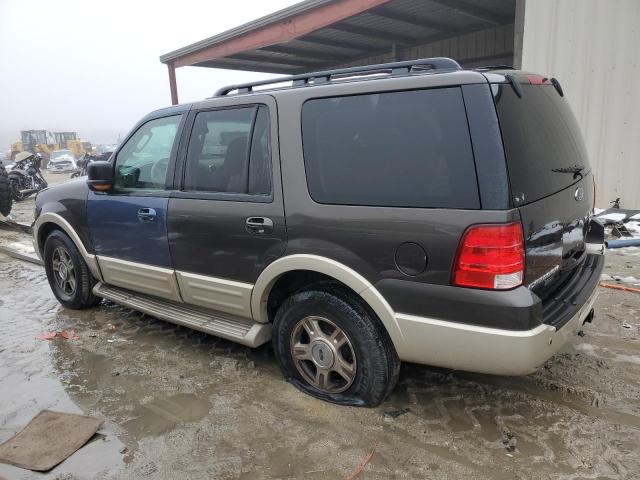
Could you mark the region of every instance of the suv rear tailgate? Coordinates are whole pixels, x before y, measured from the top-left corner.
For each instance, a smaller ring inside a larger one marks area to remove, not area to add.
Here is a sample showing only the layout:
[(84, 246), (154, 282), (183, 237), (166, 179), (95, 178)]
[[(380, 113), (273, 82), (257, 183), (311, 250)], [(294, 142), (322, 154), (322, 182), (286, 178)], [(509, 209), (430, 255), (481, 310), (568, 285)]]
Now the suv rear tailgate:
[(526, 264), (524, 283), (531, 288), (540, 292), (543, 297), (541, 288), (554, 280), (578, 268), (585, 259), (586, 251), (585, 239), (591, 215), (592, 187), (585, 189), (584, 184), (591, 181), (590, 176), (556, 193), (518, 208), (522, 220), (525, 240)]
[[(587, 253), (585, 240), (589, 228), (594, 199), (594, 184), (584, 143), (577, 122), (560, 90), (538, 76), (517, 74), (521, 95), (508, 83), (494, 85), (495, 101), (502, 132), (514, 205), (519, 209), (525, 238), (526, 264), (524, 283), (542, 299), (545, 323), (560, 323), (565, 316), (558, 306), (550, 306), (550, 302), (565, 303), (576, 308), (584, 301), (578, 293), (587, 288), (587, 298), (595, 286), (603, 263)], [(532, 76), (536, 82), (528, 82)]]

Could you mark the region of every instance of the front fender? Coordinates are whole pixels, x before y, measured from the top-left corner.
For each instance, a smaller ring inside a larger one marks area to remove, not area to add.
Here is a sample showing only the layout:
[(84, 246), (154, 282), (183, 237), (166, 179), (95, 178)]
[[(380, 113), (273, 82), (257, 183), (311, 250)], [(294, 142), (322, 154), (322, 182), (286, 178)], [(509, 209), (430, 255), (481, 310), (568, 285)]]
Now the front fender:
[(88, 187), (84, 178), (67, 182), (63, 184), (50, 187), (38, 193), (35, 204), (36, 216), (33, 226), (33, 240), (36, 253), (41, 257), (43, 256), (44, 236), (52, 228), (56, 228), (65, 232), (72, 240), (78, 249), (95, 277), (99, 279), (101, 278), (87, 224), (86, 213), (86, 205), (88, 193)]

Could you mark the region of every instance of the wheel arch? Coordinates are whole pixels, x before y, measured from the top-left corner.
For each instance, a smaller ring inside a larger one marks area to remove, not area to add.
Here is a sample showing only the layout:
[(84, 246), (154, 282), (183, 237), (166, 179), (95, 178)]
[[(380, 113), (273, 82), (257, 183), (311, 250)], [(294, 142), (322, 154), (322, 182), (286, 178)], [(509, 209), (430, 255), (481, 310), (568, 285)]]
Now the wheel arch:
[(297, 272), (301, 274), (315, 273), (333, 280), (349, 289), (363, 301), (379, 318), (390, 337), (397, 351), (403, 350), (404, 340), (393, 310), (386, 300), (368, 280), (351, 268), (336, 261), (325, 257), (306, 254), (297, 254), (280, 258), (265, 268), (255, 283), (251, 297), (251, 310), (254, 319), (259, 322), (266, 323), (270, 321), (268, 306), (270, 295), (277, 281), (285, 275)]
[(70, 223), (58, 214), (51, 212), (47, 212), (41, 214), (33, 225), (33, 237), (34, 249), (43, 261), (44, 245), (47, 236), (54, 230), (59, 230), (66, 234), (71, 240), (78, 250), (95, 278), (102, 281), (102, 277), (99, 269), (97, 260), (95, 255), (88, 252), (80, 237)]

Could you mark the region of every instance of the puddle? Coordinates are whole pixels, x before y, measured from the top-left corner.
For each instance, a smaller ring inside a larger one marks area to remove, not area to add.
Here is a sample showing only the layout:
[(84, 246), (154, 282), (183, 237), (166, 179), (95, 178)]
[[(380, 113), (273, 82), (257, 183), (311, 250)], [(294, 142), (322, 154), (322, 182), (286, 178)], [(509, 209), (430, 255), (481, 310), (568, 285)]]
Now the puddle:
[(143, 438), (149, 436), (157, 436), (185, 423), (190, 423), (202, 419), (209, 411), (209, 403), (207, 398), (193, 394), (178, 394), (165, 398), (154, 399), (136, 408), (132, 414), (134, 418), (125, 422), (123, 426), (129, 434), (137, 438)]
[[(44, 409), (72, 413), (87, 414), (71, 400), (64, 387), (46, 364), (48, 345), (34, 347), (42, 361), (34, 361), (35, 355), (31, 354), (29, 360), (23, 357), (12, 355), (12, 361), (6, 362), (7, 356), (3, 350), (0, 365), (0, 380), (3, 392), (0, 396), (0, 443), (7, 440), (20, 430), (38, 413)], [(117, 436), (103, 426), (100, 431), (105, 433), (96, 436), (87, 444), (49, 472), (45, 473), (37, 473), (0, 463), (0, 476), (9, 479), (57, 479), (66, 474), (71, 474), (78, 479), (91, 479), (108, 472), (115, 473), (125, 465), (120, 452), (124, 445)]]

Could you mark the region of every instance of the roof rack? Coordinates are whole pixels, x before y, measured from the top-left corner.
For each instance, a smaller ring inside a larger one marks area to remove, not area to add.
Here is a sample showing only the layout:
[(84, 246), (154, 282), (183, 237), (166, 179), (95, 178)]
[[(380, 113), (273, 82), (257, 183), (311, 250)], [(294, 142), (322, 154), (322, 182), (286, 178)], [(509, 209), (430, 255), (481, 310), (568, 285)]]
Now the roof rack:
[(491, 65), (474, 68), (474, 70), (478, 71), (495, 70), (516, 70), (516, 68), (512, 66), (508, 65), (502, 65), (498, 64), (496, 65)]
[(382, 64), (352, 67), (301, 74), (235, 85), (224, 86), (215, 92), (214, 96), (224, 96), (235, 90), (240, 94), (251, 93), (254, 87), (287, 82), (292, 82), (292, 87), (305, 86), (311, 84), (315, 85), (329, 82), (336, 77), (340, 78), (354, 76), (378, 74), (401, 75), (424, 70), (434, 71), (439, 70), (460, 70), (461, 66), (453, 59), (442, 57), (420, 59)]

